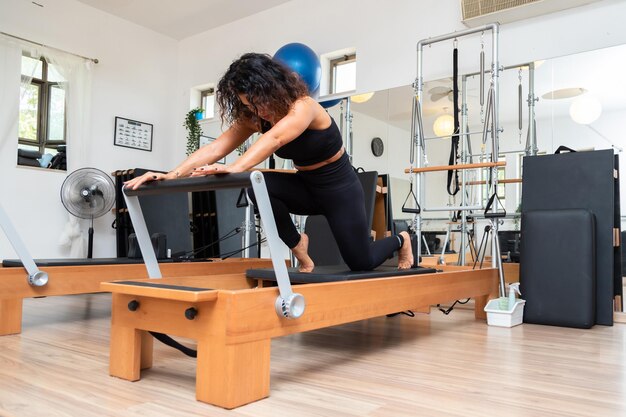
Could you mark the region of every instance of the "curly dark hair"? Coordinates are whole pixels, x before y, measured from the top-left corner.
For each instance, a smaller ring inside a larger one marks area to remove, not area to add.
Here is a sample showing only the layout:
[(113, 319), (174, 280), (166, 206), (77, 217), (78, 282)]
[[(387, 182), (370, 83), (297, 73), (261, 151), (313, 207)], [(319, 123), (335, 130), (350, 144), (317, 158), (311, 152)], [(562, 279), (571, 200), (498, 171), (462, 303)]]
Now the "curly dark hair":
[[(216, 99), (220, 109), (220, 115), (223, 123), (231, 124), (237, 121), (247, 121), (252, 123), (260, 129), (261, 120), (258, 114), (258, 106), (268, 109), (277, 119), (285, 116), (295, 101), (309, 94), (308, 87), (302, 79), (285, 65), (266, 54), (252, 53), (246, 53), (232, 63), (224, 75), (218, 83), (216, 91)], [(239, 94), (244, 94), (250, 102), (252, 109), (243, 104), (239, 98)]]

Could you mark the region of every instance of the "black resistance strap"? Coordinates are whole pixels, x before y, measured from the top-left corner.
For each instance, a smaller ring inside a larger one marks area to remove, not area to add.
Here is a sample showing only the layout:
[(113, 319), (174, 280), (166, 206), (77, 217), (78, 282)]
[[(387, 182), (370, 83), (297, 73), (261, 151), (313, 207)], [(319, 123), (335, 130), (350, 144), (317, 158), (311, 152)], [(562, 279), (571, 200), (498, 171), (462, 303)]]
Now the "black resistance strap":
[[(451, 139), (451, 146), (449, 160), (449, 165), (456, 165), (459, 157), (458, 152), (460, 127), (459, 118), (459, 110), (458, 95), (459, 91), (458, 84), (458, 50), (455, 46), (453, 50), (453, 106), (454, 128), (454, 134)], [(459, 185), (458, 170), (449, 170), (447, 180), (447, 188), (449, 195), (456, 195), (460, 189)]]

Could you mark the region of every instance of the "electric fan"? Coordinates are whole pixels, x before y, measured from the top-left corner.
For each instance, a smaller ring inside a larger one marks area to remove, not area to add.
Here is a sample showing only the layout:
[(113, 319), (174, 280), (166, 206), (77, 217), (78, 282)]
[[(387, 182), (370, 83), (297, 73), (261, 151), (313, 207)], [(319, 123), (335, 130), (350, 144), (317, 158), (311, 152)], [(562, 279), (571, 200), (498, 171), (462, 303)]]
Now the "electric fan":
[(62, 203), (68, 212), (79, 218), (91, 220), (88, 235), (88, 258), (92, 258), (93, 250), (93, 219), (102, 216), (111, 209), (115, 201), (115, 187), (111, 178), (104, 172), (95, 168), (83, 168), (75, 171), (68, 175), (62, 185), (60, 194)]

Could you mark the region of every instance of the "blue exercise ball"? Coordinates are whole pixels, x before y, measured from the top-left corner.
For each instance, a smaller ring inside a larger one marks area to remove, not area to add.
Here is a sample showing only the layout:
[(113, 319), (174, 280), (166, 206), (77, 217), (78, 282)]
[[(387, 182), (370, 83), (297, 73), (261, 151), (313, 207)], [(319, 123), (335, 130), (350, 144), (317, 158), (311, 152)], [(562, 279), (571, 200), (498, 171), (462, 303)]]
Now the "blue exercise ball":
[(323, 101), (319, 103), (323, 108), (330, 108), (336, 105), (342, 101), (344, 99), (333, 99), (331, 100)]
[(301, 43), (290, 43), (283, 46), (275, 53), (274, 58), (281, 62), (299, 75), (307, 85), (311, 94), (319, 88), (321, 77), (321, 66), (320, 61), (316, 53), (309, 47)]

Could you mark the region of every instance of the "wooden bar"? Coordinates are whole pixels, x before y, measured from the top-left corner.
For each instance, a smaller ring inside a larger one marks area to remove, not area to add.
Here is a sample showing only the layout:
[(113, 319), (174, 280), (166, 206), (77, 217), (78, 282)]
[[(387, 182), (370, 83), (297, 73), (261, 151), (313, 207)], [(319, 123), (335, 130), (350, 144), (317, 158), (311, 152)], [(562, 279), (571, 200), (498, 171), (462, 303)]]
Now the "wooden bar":
[[(276, 314), (274, 304), (279, 294), (277, 287), (252, 287), (241, 273), (238, 280), (234, 273), (229, 280), (241, 282), (241, 289), (186, 290), (197, 293), (198, 302), (167, 298), (169, 289), (151, 289), (142, 295), (140, 285), (131, 291), (128, 284), (102, 283), (103, 289), (113, 292), (110, 375), (129, 380), (138, 380), (141, 356), (141, 331), (154, 331), (198, 340), (196, 395), (198, 400), (230, 409), (267, 397), (269, 393), (269, 374), (270, 342), (272, 338), (367, 319), (410, 309), (467, 298), (475, 298), (475, 317), (485, 319), (483, 308), (490, 297), (498, 297), (498, 269), (471, 270), (466, 267), (441, 267), (445, 272), (373, 279), (298, 285), (297, 290), (306, 299), (306, 309), (303, 316), (295, 320), (282, 319)], [(166, 279), (188, 287), (199, 285), (203, 277)], [(192, 306), (198, 313), (192, 320), (185, 317), (184, 311)], [(132, 312), (128, 307), (129, 301), (137, 301), (139, 307)], [(215, 298), (203, 300), (203, 294), (218, 293)], [(207, 287), (220, 277), (206, 277)]]
[(503, 161), (497, 162), (487, 162), (483, 163), (463, 164), (452, 165), (434, 166), (418, 168), (414, 168), (412, 169), (408, 168), (403, 171), (406, 173), (418, 173), (425, 172), (462, 170), (482, 168), (496, 167), (505, 166), (507, 162)]

